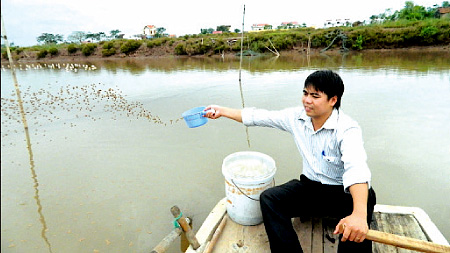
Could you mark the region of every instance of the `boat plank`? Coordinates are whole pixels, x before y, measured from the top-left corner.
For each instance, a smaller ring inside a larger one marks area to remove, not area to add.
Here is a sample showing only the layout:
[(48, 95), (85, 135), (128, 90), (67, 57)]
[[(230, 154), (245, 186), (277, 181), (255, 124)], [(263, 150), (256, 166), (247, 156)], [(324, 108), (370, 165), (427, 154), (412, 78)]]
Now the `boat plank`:
[[(428, 241), (433, 241), (432, 237), (441, 240), (441, 244), (448, 245), (448, 243), (439, 232), (432, 226), (435, 226), (422, 210), (418, 208), (411, 208), (407, 209), (396, 207), (392, 210), (396, 212), (390, 212), (389, 206), (381, 206), (381, 211), (377, 209), (374, 213), (374, 218), (371, 224), (371, 229), (389, 233), (418, 239)], [(269, 253), (270, 249), (267, 235), (263, 224), (252, 226), (244, 226), (235, 222), (230, 218), (224, 228), (213, 249), (212, 253), (265, 253)], [(293, 226), (301, 243), (305, 253), (319, 252), (330, 253), (336, 252), (339, 242), (339, 236), (333, 234), (333, 232), (338, 220), (329, 218), (302, 217), (292, 219)], [(200, 243), (205, 243), (210, 239), (212, 234), (226, 211), (224, 199), (215, 208), (199, 230), (198, 237)], [(416, 252), (410, 250), (400, 249), (393, 246), (373, 242), (373, 253), (405, 253)], [(430, 221), (424, 226), (421, 221)], [(191, 246), (187, 252), (193, 252)], [(431, 232), (425, 229), (432, 228)], [(416, 217), (418, 213), (420, 217)]]
[(337, 224), (338, 224), (339, 220), (335, 219), (323, 219), (324, 238), (323, 239), (323, 252), (326, 253), (333, 253), (337, 252), (337, 248), (339, 241), (339, 235), (337, 235), (333, 234), (334, 231)]
[[(323, 252), (323, 232), (322, 219), (314, 217), (313, 219), (312, 217), (312, 239), (311, 252)], [(304, 251), (306, 249), (305, 247)]]
[[(404, 214), (386, 213), (374, 212), (374, 220), (371, 224), (372, 229), (389, 233), (413, 238), (422, 240), (429, 241), (429, 240), (416, 219), (413, 214)], [(397, 248), (393, 246), (383, 244), (374, 242), (373, 245), (373, 252), (387, 252), (408, 253), (415, 252), (415, 251)]]
[(294, 229), (296, 232), (300, 242), (303, 247), (309, 249), (312, 247), (312, 223), (311, 219), (307, 219), (296, 217), (297, 218), (293, 218), (293, 225)]
[(213, 251), (214, 253), (233, 252), (253, 252), (270, 253), (270, 250), (267, 235), (263, 224), (252, 226), (243, 226), (237, 223), (230, 219), (227, 224), (224, 228), (222, 234), (217, 241)]

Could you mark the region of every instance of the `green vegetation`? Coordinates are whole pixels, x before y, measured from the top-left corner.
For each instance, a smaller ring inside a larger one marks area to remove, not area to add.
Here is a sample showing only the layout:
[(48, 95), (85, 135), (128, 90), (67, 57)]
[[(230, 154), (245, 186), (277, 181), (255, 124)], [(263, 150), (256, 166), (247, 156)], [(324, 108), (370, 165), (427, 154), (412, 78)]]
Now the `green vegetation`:
[(53, 56), (57, 55), (59, 51), (58, 50), (57, 48), (53, 47), (49, 49), (48, 52), (48, 54), (49, 52), (51, 56)]
[[(368, 24), (357, 21), (352, 25), (348, 24), (344, 26), (318, 29), (307, 27), (304, 23), (301, 28), (264, 30), (257, 32), (248, 32), (244, 33), (243, 49), (256, 53), (271, 53), (269, 49), (275, 48), (279, 51), (286, 50), (305, 50), (310, 40), (312, 49), (337, 48), (342, 48), (345, 39), (345, 47), (354, 50), (403, 48), (415, 46), (425, 46), (450, 45), (450, 17), (440, 17), (437, 12), (438, 5), (428, 8), (421, 6), (416, 6), (413, 2), (407, 1), (404, 8), (393, 13), (388, 9), (383, 13), (371, 16)], [(68, 36), (73, 43), (57, 43), (62, 41), (61, 36), (45, 33), (37, 38), (41, 45), (29, 47), (11, 47), (12, 56), (16, 59), (33, 56), (41, 58), (51, 55), (69, 55), (74, 54), (80, 50), (84, 56), (99, 55), (106, 57), (119, 54), (129, 55), (140, 49), (144, 51), (164, 46), (164, 51), (178, 55), (204, 55), (221, 54), (225, 52), (239, 53), (241, 49), (240, 34), (237, 28), (234, 33), (229, 31), (229, 26), (219, 26), (216, 30), (224, 32), (220, 34), (212, 34), (213, 28), (201, 29), (201, 34), (186, 35), (175, 38), (168, 38), (165, 33), (165, 28), (159, 28), (154, 39), (132, 40), (122, 39), (123, 35), (119, 30), (111, 30), (109, 37), (104, 33), (88, 33), (77, 31)], [(444, 1), (441, 7), (450, 7), (449, 1)], [(85, 39), (98, 42), (82, 44)], [(6, 53), (2, 45), (2, 57), (6, 59)], [(147, 47), (140, 47), (143, 43)]]
[(129, 40), (120, 46), (120, 51), (125, 54), (128, 55), (134, 52), (138, 49), (139, 49), (142, 44), (142, 42), (141, 41), (133, 40)]
[(37, 38), (37, 42), (41, 43), (41, 42), (45, 44), (55, 44), (63, 41), (63, 35), (57, 34), (56, 35), (47, 33), (44, 33), (38, 37)]
[(114, 43), (113, 41), (109, 41), (109, 42), (104, 43), (102, 48), (102, 56), (107, 57), (111, 56), (115, 54), (116, 54), (116, 48), (114, 47)]
[(93, 43), (86, 43), (88, 44), (84, 44), (81, 50), (83, 55), (85, 56), (89, 56), (94, 52), (97, 47), (97, 44)]
[(73, 54), (77, 52), (79, 49), (79, 47), (75, 44), (70, 44), (67, 46), (67, 50), (69, 54)]
[(48, 52), (46, 49), (44, 49), (40, 50), (37, 54), (37, 58), (39, 59), (44, 58), (47, 56)]

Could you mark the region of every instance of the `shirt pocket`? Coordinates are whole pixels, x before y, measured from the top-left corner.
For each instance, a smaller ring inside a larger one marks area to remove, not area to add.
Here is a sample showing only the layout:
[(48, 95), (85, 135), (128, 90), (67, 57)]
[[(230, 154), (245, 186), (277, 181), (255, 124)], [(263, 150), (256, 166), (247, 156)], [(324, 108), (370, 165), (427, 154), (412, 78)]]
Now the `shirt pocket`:
[(334, 152), (330, 152), (330, 150), (327, 154), (326, 151), (323, 151), (322, 155), (322, 159), (325, 163), (327, 166), (336, 167), (343, 167), (343, 163), (340, 155)]
[(329, 163), (337, 163), (339, 162), (339, 158), (338, 157), (330, 156), (322, 156), (322, 159)]
[(323, 162), (322, 172), (329, 177), (340, 182), (342, 182), (342, 178), (344, 170), (343, 169), (343, 164), (339, 156), (325, 155), (321, 157)]

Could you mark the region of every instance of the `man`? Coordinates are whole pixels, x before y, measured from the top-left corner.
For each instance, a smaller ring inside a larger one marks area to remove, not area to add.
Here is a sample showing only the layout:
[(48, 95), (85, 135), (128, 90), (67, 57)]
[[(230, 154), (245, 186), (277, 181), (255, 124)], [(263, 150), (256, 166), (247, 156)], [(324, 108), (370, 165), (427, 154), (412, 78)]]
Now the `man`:
[(205, 110), (213, 108), (215, 112), (208, 112), (205, 116), (215, 120), (223, 116), (243, 123), (248, 126), (259, 126), (275, 128), (292, 133), (298, 149), (303, 158), (303, 172), (299, 180), (295, 179), (284, 184), (268, 189), (261, 194), (260, 199), (261, 209), (266, 230), (272, 252), (303, 252), (291, 222), (291, 217), (314, 216), (327, 216), (339, 218), (334, 233), (339, 234), (341, 238), (338, 248), (338, 252), (372, 252), (372, 246), (370, 240), (364, 240), (368, 230), (376, 200), (374, 191), (370, 186), (371, 174), (366, 161), (366, 153), (364, 149), (361, 130), (358, 124), (340, 110), (341, 98), (344, 91), (344, 84), (339, 75), (329, 70), (321, 70), (313, 73), (305, 79), (302, 101), (303, 107), (289, 108), (279, 111), (270, 111), (252, 108), (246, 108), (242, 110), (216, 106), (209, 106)]

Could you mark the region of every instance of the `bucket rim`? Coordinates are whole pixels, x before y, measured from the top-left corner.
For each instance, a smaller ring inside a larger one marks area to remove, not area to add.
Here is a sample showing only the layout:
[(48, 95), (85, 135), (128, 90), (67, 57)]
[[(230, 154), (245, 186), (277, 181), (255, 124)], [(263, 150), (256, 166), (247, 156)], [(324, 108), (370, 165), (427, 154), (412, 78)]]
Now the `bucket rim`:
[[(250, 183), (255, 184), (264, 183), (272, 180), (277, 171), (276, 164), (274, 159), (268, 155), (260, 152), (254, 151), (239, 151), (241, 152), (236, 152), (229, 155), (224, 158), (222, 165), (222, 172), (223, 176), (227, 179), (233, 180), (237, 183), (242, 184), (246, 184)], [(225, 163), (231, 159), (237, 156), (245, 156), (243, 155), (261, 157), (266, 160), (273, 164), (273, 168), (269, 173), (261, 175), (262, 176), (248, 178), (244, 177), (236, 177), (227, 171), (226, 165)]]

